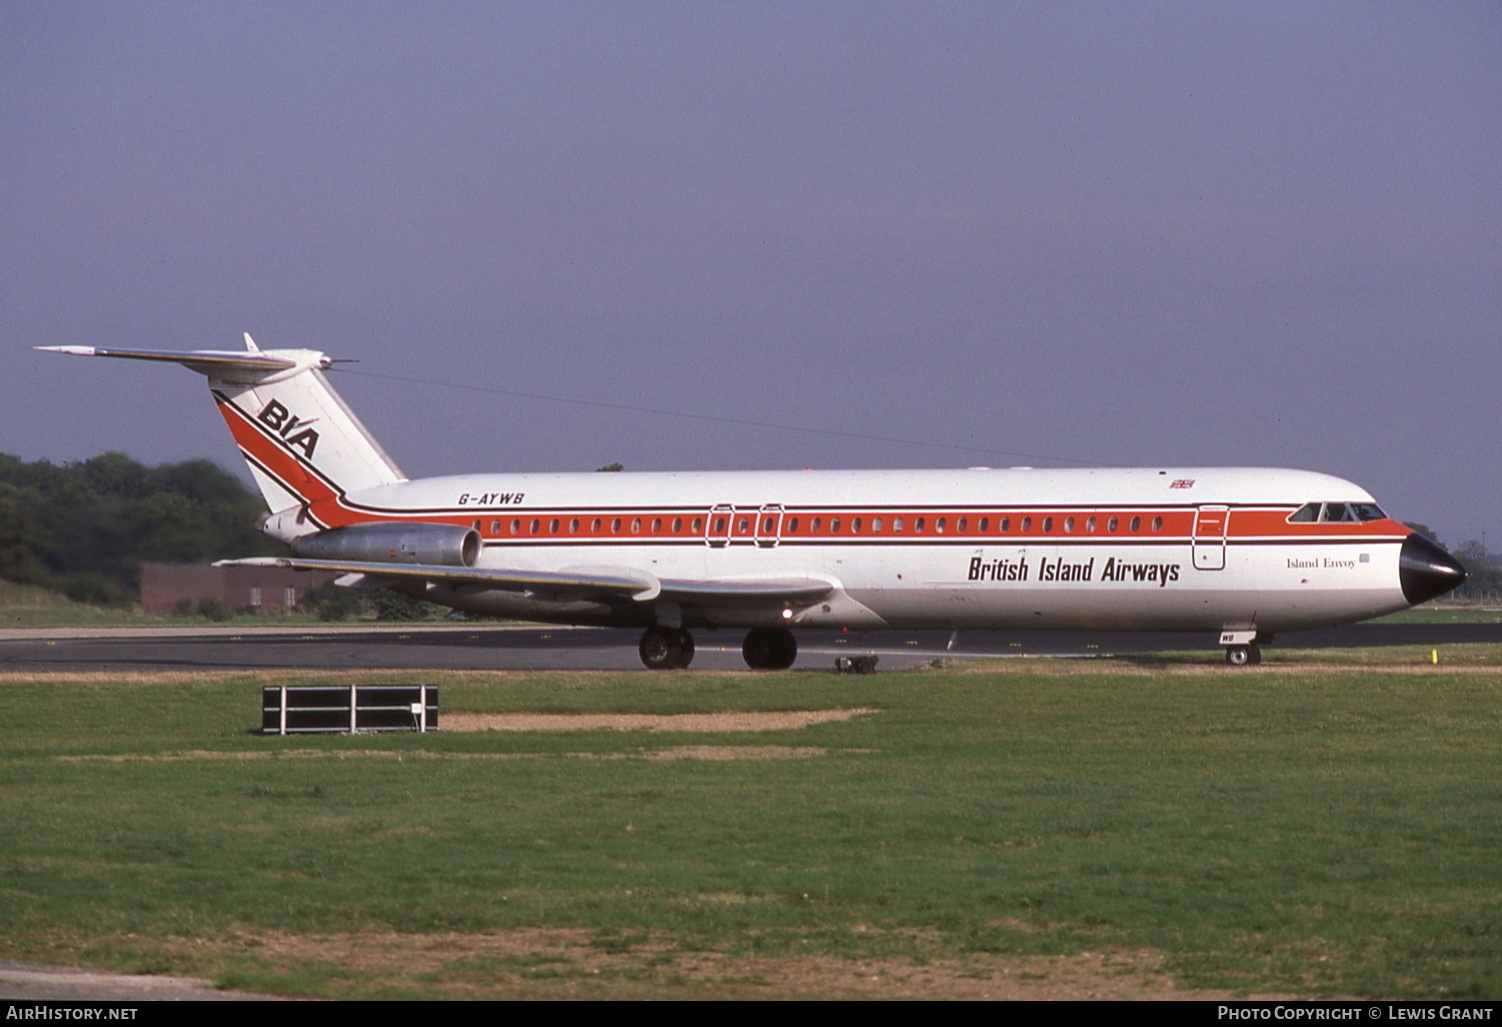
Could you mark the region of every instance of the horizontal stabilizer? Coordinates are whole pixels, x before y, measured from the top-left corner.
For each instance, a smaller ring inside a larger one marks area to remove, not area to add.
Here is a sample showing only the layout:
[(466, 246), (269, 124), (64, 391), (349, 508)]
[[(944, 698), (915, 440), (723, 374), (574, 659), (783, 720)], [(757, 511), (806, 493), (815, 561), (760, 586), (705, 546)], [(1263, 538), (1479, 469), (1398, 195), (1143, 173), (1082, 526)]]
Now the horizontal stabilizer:
[(36, 347), (39, 351), (69, 355), (113, 358), (176, 363), (216, 380), (234, 384), (252, 385), (299, 373), (306, 370), (327, 368), (333, 362), (324, 353), (312, 350), (258, 350), (247, 333), (247, 351), (196, 350), (192, 351), (132, 350), (73, 345)]
[(231, 351), (186, 351), (124, 350), (82, 346), (35, 347), (40, 351), (73, 355), (148, 360), (179, 363), (188, 366), (200, 365), (206, 368), (286, 369), (296, 366), (296, 361), (263, 353), (246, 353)]

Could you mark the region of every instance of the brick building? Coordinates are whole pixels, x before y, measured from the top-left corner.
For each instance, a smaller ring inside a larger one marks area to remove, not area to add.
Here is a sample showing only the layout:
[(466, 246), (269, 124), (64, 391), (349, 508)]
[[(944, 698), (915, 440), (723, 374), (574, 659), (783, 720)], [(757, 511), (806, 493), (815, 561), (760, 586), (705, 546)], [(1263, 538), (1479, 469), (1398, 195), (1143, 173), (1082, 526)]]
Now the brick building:
[(301, 572), (275, 567), (244, 566), (226, 567), (145, 563), (141, 569), (141, 606), (146, 613), (173, 614), (181, 599), (187, 599), (195, 608), (201, 599), (218, 598), (231, 611), (248, 610), (266, 614), (280, 614), (293, 611), (307, 591), (332, 580), (339, 575), (326, 572)]

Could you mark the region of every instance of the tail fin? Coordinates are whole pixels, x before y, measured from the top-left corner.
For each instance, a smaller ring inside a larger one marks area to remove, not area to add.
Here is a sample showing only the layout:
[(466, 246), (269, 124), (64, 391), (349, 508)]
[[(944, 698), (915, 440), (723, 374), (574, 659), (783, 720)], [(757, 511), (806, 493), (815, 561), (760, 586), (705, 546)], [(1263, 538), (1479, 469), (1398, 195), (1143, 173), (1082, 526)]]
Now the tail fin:
[[(333, 362), (326, 354), (311, 350), (260, 350), (246, 333), (247, 351), (203, 351), (181, 352), (105, 349), (79, 346), (37, 347), (46, 351), (70, 354), (174, 362), (206, 375), (217, 403), (272, 513), (301, 509), (301, 522), (314, 505), (332, 514), (344, 494), (407, 480), (404, 475), (320, 373)], [(314, 526), (330, 526), (314, 511)]]

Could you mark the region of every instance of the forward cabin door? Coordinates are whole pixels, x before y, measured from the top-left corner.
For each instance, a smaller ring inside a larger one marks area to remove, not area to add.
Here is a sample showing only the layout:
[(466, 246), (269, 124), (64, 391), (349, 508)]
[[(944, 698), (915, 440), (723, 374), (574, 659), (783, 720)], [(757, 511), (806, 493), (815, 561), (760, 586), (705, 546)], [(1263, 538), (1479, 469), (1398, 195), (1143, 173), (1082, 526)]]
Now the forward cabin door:
[(761, 507), (756, 530), (756, 544), (763, 548), (771, 548), (777, 546), (780, 540), (784, 514), (783, 507), (779, 504), (767, 504)]
[(1196, 511), (1192, 537), (1193, 561), (1196, 569), (1211, 571), (1224, 569), (1229, 510), (1227, 506), (1200, 506)]

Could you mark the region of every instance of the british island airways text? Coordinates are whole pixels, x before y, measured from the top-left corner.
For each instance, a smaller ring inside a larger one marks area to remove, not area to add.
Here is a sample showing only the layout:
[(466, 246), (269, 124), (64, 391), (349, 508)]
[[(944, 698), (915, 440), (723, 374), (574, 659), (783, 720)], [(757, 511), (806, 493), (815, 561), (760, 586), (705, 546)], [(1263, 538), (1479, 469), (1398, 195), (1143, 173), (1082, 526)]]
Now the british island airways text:
[[(1100, 569), (1099, 581), (1155, 583), (1160, 588), (1179, 580), (1181, 564), (1137, 563), (1118, 560), (1112, 556)], [(970, 560), (967, 578), (971, 581), (996, 581), (1001, 582), (1030, 581), (1031, 568), (1025, 557), (990, 559), (975, 555)], [(1082, 562), (1069, 562), (1061, 557), (1053, 559), (1044, 559), (1039, 566), (1037, 580), (1041, 582), (1087, 582), (1095, 580), (1095, 558)]]

